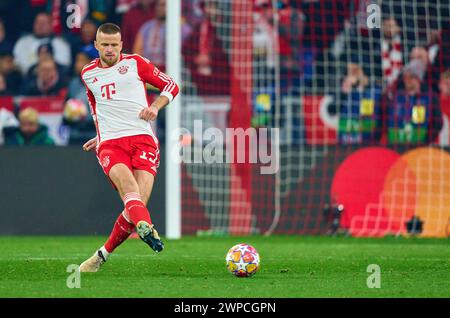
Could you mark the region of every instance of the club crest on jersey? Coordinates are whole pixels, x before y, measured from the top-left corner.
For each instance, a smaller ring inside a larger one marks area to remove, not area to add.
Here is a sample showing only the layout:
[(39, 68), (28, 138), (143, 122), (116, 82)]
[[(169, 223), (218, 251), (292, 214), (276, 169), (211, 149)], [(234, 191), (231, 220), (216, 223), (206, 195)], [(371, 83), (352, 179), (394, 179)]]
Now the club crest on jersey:
[(105, 156), (102, 161), (102, 166), (106, 168), (107, 167), (109, 166), (110, 162), (110, 158), (109, 156)]
[(122, 66), (121, 65), (118, 69), (118, 72), (123, 75), (124, 74), (126, 74), (128, 70), (129, 66), (125, 65)]

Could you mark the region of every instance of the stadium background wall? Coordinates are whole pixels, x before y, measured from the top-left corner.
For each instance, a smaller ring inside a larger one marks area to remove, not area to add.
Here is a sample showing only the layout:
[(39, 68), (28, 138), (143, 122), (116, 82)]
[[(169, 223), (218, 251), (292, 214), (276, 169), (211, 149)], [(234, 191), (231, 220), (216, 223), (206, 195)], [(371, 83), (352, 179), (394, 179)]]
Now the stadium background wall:
[[(73, 147), (69, 146), (52, 148), (41, 147), (13, 148), (0, 148), (0, 235), (108, 235), (116, 218), (121, 211), (123, 206), (118, 196), (109, 183), (99, 166), (95, 154), (83, 152), (80, 147)], [(165, 234), (165, 217), (164, 184), (165, 176), (164, 165), (161, 165), (149, 205), (153, 220), (162, 234)], [(161, 149), (162, 162), (164, 162), (164, 149)]]
[[(424, 224), (421, 236), (446, 237), (450, 234), (450, 216), (448, 208), (450, 202), (450, 155), (447, 148), (431, 147), (397, 146), (393, 149), (377, 146), (371, 147), (328, 145), (324, 155), (306, 172), (301, 181), (292, 184), (290, 191), (281, 204), (285, 208), (278, 221), (274, 233), (287, 234), (320, 235), (341, 232), (357, 236), (377, 236), (406, 234), (408, 222), (417, 216)], [(115, 219), (122, 209), (122, 203), (101, 170), (94, 155), (85, 153), (77, 146), (50, 148), (42, 147), (12, 148), (0, 148), (0, 235), (105, 235), (109, 233)], [(197, 234), (201, 231), (219, 234), (221, 220), (196, 188), (187, 165), (182, 165), (182, 234), (187, 235)], [(162, 144), (161, 155), (161, 164), (149, 205), (153, 220), (160, 230), (161, 234), (165, 235), (165, 152)], [(255, 195), (252, 201), (253, 234), (263, 233), (274, 220), (274, 201), (268, 195), (263, 202)], [(273, 175), (262, 176), (258, 174), (259, 164), (251, 165), (255, 182), (252, 186), (257, 194), (262, 186), (272, 188), (275, 180)], [(214, 199), (218, 205), (227, 202), (229, 194), (225, 186)], [(339, 217), (340, 229), (336, 228), (335, 204), (343, 205), (343, 212)], [(212, 176), (210, 182), (219, 182), (218, 176)], [(200, 165), (205, 169), (210, 165)], [(281, 153), (285, 152), (282, 146)]]

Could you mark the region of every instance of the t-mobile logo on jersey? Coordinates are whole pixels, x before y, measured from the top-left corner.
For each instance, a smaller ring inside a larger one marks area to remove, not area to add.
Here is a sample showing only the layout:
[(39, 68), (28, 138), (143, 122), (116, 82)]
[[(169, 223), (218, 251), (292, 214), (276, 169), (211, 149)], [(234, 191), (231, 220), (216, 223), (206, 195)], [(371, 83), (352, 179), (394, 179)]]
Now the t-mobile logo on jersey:
[(115, 83), (109, 83), (102, 86), (101, 85), (102, 98), (111, 99), (113, 98), (110, 96), (116, 93), (115, 88)]

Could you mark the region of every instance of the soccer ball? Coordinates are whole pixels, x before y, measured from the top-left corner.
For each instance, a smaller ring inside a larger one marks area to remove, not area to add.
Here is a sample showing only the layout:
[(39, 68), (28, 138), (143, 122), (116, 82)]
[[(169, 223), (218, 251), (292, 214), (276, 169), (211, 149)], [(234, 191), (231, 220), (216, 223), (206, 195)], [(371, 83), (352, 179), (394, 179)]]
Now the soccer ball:
[(88, 111), (86, 106), (84, 102), (78, 99), (76, 99), (72, 98), (67, 100), (64, 106), (64, 117), (68, 120), (72, 122), (76, 122), (81, 120), (85, 118), (87, 115)]
[(258, 270), (260, 266), (260, 258), (258, 253), (254, 247), (250, 245), (246, 244), (239, 244), (232, 247), (228, 252), (226, 256), (226, 265), (229, 272), (238, 277), (249, 277), (254, 275)]

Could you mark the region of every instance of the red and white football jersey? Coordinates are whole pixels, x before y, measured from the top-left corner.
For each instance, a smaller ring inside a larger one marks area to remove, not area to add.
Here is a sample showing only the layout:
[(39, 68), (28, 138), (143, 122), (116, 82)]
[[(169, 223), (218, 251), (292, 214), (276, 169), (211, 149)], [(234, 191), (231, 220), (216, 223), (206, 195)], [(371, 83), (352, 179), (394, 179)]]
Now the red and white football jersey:
[(100, 60), (96, 59), (84, 67), (81, 73), (82, 80), (85, 84), (92, 115), (96, 126), (97, 132), (98, 145), (104, 141), (129, 136), (145, 134), (150, 135), (157, 140), (149, 122), (139, 118), (140, 111), (148, 106), (145, 83), (149, 83), (160, 90), (162, 95), (168, 97), (171, 102), (179, 91), (177, 84), (168, 76), (160, 71), (148, 59), (136, 54), (121, 54), (119, 62), (111, 67), (102, 67)]

